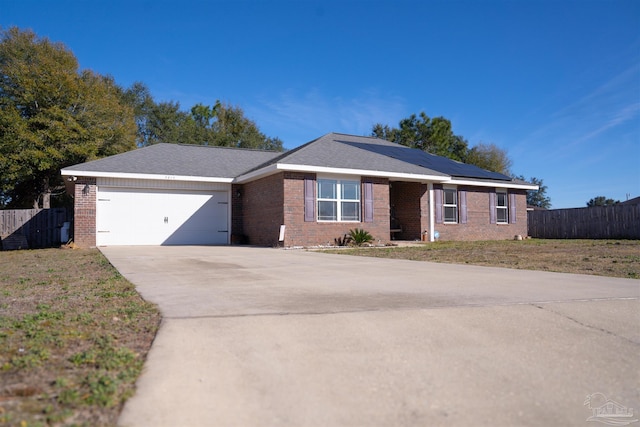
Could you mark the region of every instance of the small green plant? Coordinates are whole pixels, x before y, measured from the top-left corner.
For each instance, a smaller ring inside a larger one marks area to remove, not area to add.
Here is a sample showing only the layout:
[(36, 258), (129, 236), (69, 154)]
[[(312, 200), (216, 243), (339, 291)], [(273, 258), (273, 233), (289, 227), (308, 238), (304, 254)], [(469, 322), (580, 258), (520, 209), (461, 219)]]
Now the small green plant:
[(349, 231), (349, 235), (350, 241), (353, 245), (357, 246), (361, 246), (365, 244), (369, 243), (373, 241), (373, 237), (370, 233), (363, 229), (356, 228)]
[(119, 402), (117, 398), (117, 394), (120, 382), (109, 375), (105, 373), (92, 373), (87, 376), (84, 381), (84, 386), (88, 387), (90, 392), (88, 396), (86, 396), (86, 403), (92, 405), (96, 405), (104, 407), (110, 407), (115, 405)]
[(347, 246), (351, 243), (351, 237), (347, 234), (344, 235), (344, 236), (334, 239), (335, 245), (338, 246), (342, 247)]
[(128, 282), (95, 250), (68, 251), (59, 249), (45, 249), (36, 251), (0, 252), (0, 356), (0, 396), (7, 386), (11, 399), (0, 398), (0, 426), (115, 425), (122, 403), (133, 394), (134, 384), (141, 371), (146, 355), (159, 321), (159, 314), (155, 308), (141, 299), (132, 284)]

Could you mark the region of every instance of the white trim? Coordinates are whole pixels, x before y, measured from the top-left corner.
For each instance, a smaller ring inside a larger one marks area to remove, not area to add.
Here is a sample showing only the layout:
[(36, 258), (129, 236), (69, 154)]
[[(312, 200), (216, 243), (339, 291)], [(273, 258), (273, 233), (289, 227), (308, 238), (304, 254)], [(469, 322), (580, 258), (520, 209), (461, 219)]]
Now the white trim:
[[(316, 178), (316, 221), (319, 223), (358, 223), (362, 222), (362, 182), (361, 177), (345, 176), (340, 176), (318, 175)], [(319, 206), (320, 202), (336, 202), (336, 219), (319, 219)], [(358, 219), (356, 220), (351, 219), (349, 220), (343, 219), (342, 206), (342, 202), (351, 203), (358, 203)], [(335, 181), (335, 198), (321, 198), (319, 188), (320, 182), (323, 181)], [(357, 183), (358, 199), (342, 199), (342, 193), (344, 182)]]
[(79, 176), (84, 177), (107, 178), (139, 179), (158, 180), (168, 180), (183, 181), (204, 182), (232, 183), (234, 178), (205, 177), (199, 176), (192, 176), (149, 174), (132, 173), (110, 172), (80, 171), (61, 169), (61, 176)]
[(241, 183), (252, 180), (280, 171), (301, 172), (353, 176), (372, 176), (377, 177), (402, 179), (408, 181), (425, 182), (429, 181), (442, 182), (447, 182), (451, 178), (448, 176), (440, 176), (392, 172), (360, 169), (340, 168), (290, 164), (273, 164), (262, 169), (245, 174), (238, 177), (233, 181), (236, 183)]
[(520, 184), (509, 181), (499, 182), (501, 181), (477, 181), (473, 180), (457, 179), (453, 178), (446, 184), (458, 185), (484, 187), (512, 189), (535, 190), (539, 190), (539, 186), (530, 184)]
[(434, 243), (435, 239), (434, 232), (435, 234), (435, 220), (434, 197), (434, 192), (433, 183), (429, 181), (428, 185), (429, 199), (429, 241)]
[[(510, 216), (510, 211), (509, 213), (510, 208), (509, 193), (506, 189), (502, 188), (496, 188), (496, 225), (505, 224), (509, 224)], [(499, 205), (499, 201), (498, 194), (504, 194), (505, 205), (503, 206)], [(498, 212), (502, 211), (506, 212), (506, 216), (505, 221), (500, 221), (499, 218)]]
[(243, 183), (251, 181), (277, 172), (277, 166), (275, 163), (264, 168), (257, 170), (241, 175), (237, 177), (232, 181), (235, 183)]
[(227, 183), (203, 182), (175, 180), (153, 180), (114, 178), (98, 177), (95, 184), (99, 187), (113, 187), (126, 188), (149, 189), (186, 190), (185, 191), (231, 191), (231, 184)]
[[(458, 187), (456, 186), (445, 184), (447, 185), (443, 185), (442, 204), (443, 214), (442, 212), (443, 218), (443, 224), (459, 224), (459, 206)], [(447, 207), (452, 208), (450, 207), (455, 207), (455, 221), (448, 221), (445, 213)], [(446, 203), (446, 190), (453, 192), (455, 199), (455, 204), (451, 205)]]
[(61, 176), (72, 176), (139, 179), (160, 180), (174, 180), (200, 182), (235, 183), (242, 183), (250, 181), (281, 171), (303, 172), (325, 174), (329, 174), (365, 176), (370, 176), (425, 183), (431, 182), (481, 187), (504, 188), (527, 190), (538, 190), (540, 186), (529, 184), (520, 184), (509, 181), (480, 181), (465, 179), (458, 179), (445, 176), (427, 175), (359, 169), (339, 168), (316, 166), (280, 164), (274, 164), (258, 170), (233, 178), (171, 175), (163, 174), (149, 174), (114, 172), (108, 172), (86, 171), (62, 169)]
[(361, 169), (339, 168), (316, 166), (299, 165), (280, 164), (276, 165), (278, 170), (288, 171), (311, 172), (317, 173), (350, 175), (383, 177), (388, 178), (402, 178), (411, 181), (430, 181), (443, 182), (447, 181), (451, 178), (447, 176), (426, 175), (406, 173), (390, 172)]

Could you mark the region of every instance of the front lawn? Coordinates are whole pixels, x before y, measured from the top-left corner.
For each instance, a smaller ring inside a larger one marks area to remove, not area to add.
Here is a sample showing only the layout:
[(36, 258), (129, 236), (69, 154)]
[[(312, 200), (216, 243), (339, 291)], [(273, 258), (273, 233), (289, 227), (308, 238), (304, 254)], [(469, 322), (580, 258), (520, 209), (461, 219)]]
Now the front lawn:
[(583, 274), (640, 279), (640, 240), (564, 240), (528, 239), (521, 241), (437, 242), (421, 244), (409, 247), (353, 248), (330, 251), (342, 254), (412, 260), (478, 265)]
[(142, 300), (132, 284), (123, 278), (97, 250), (48, 249), (22, 251), (0, 252), (0, 426), (44, 426), (55, 425), (108, 426), (115, 425), (124, 401), (133, 394), (135, 380), (139, 375), (160, 321), (159, 312), (155, 306)]

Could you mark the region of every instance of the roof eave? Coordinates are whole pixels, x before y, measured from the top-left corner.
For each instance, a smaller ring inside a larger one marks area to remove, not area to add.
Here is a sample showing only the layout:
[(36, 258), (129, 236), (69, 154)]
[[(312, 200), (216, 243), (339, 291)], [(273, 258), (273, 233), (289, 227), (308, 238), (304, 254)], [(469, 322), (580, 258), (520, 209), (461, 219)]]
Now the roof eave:
[(531, 184), (525, 183), (515, 183), (511, 181), (499, 181), (497, 180), (493, 181), (491, 180), (483, 181), (452, 177), (448, 184), (457, 185), (463, 185), (483, 187), (504, 188), (508, 188), (526, 190), (538, 190), (539, 186)]
[(201, 182), (226, 183), (232, 183), (234, 178), (216, 177), (192, 176), (163, 174), (149, 174), (135, 173), (115, 172), (87, 171), (68, 169), (61, 169), (61, 176), (77, 176), (84, 177), (107, 178), (134, 179), (163, 180)]
[(399, 180), (419, 182), (449, 182), (450, 176), (439, 175), (417, 174), (375, 170), (331, 167), (278, 163), (240, 176), (233, 181), (236, 183), (243, 183), (255, 180), (281, 171), (298, 172), (338, 175), (371, 176), (387, 178), (394, 180)]

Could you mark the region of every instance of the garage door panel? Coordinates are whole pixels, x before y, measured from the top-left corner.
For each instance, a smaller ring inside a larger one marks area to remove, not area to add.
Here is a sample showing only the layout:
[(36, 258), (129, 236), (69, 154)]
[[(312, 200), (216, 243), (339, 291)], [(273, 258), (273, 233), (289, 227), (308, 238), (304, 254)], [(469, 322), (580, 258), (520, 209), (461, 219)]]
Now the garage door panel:
[(211, 218), (226, 218), (228, 211), (228, 202), (220, 200), (224, 195), (209, 197), (207, 201), (199, 197), (196, 204), (194, 197), (189, 197), (184, 201), (190, 205), (190, 210), (175, 211), (174, 215), (167, 218), (167, 223), (172, 223), (175, 221), (180, 224), (177, 229), (170, 233), (162, 243), (168, 245), (193, 244), (208, 244), (212, 243), (223, 244), (227, 243), (228, 226), (226, 220), (224, 222), (214, 220)]
[(180, 190), (157, 190), (122, 188), (100, 188), (98, 192), (97, 219), (97, 245), (168, 245), (191, 244), (228, 244), (228, 192), (217, 191), (211, 192)]

